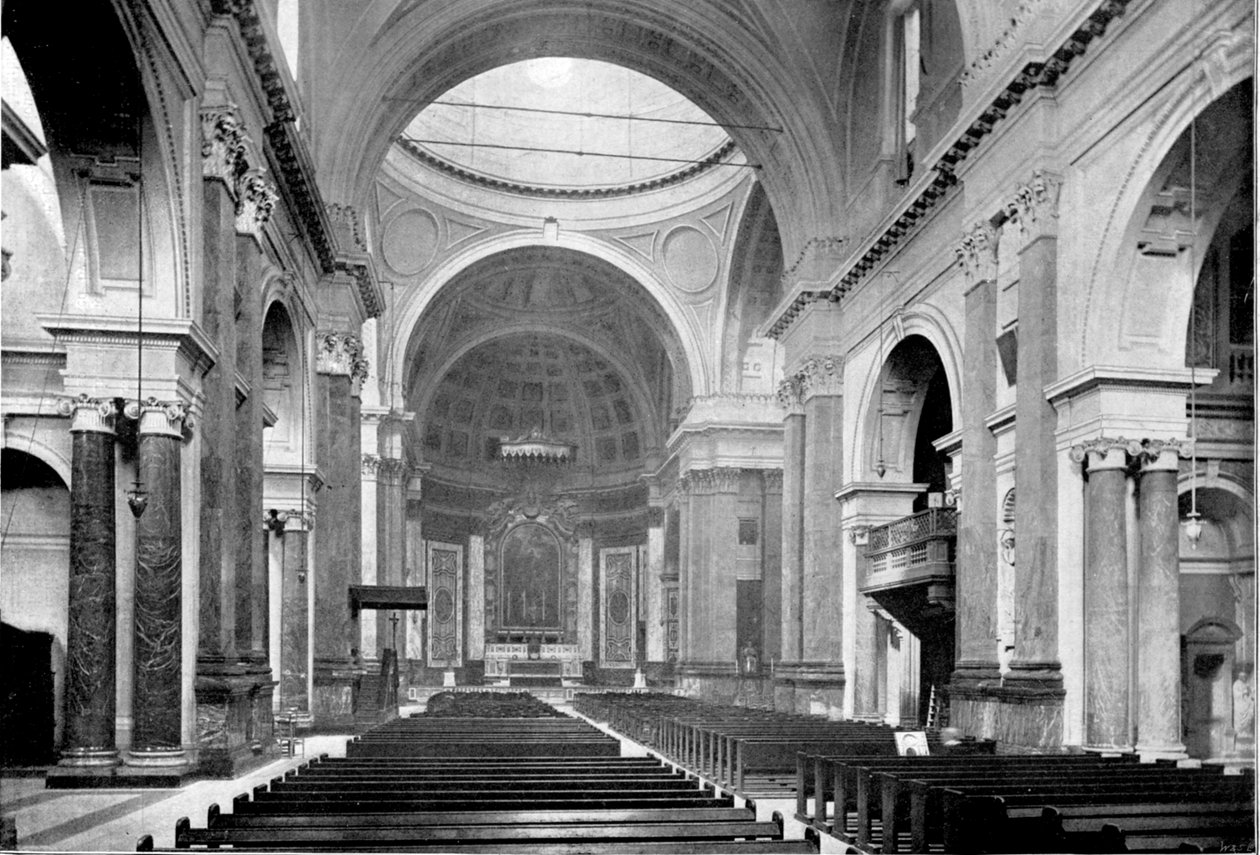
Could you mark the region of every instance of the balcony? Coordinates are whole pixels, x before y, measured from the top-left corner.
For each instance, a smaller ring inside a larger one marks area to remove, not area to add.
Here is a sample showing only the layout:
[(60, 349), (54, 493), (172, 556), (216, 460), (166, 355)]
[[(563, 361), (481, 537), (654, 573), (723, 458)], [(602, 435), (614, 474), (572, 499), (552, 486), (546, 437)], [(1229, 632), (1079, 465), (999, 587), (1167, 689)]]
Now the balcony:
[(867, 566), (860, 587), (862, 593), (870, 596), (895, 615), (910, 609), (920, 616), (925, 611), (952, 611), (953, 604), (956, 533), (956, 510), (952, 508), (932, 508), (869, 530), (866, 552)]

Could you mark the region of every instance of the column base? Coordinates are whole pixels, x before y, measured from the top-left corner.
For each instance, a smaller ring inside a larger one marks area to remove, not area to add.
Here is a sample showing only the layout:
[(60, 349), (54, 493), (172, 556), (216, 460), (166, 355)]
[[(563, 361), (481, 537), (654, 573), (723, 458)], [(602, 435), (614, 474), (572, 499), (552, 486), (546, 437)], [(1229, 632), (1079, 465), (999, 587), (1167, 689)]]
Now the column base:
[(1105, 757), (1110, 756), (1119, 756), (1134, 753), (1134, 747), (1130, 745), (1094, 745), (1086, 744), (1081, 746), (1081, 750), (1086, 753), (1094, 754), (1098, 754)]
[(831, 719), (843, 719), (844, 697), (846, 675), (842, 664), (825, 661), (776, 662), (774, 673), (775, 709), (784, 711), (821, 716)]
[(73, 768), (105, 768), (117, 766), (121, 761), (118, 749), (92, 748), (75, 748), (64, 751), (58, 761), (58, 766)]
[(133, 749), (127, 752), (125, 763), (128, 767), (143, 768), (173, 768), (187, 765), (189, 760), (187, 749), (181, 748), (167, 748)]
[(1154, 762), (1158, 760), (1185, 760), (1189, 758), (1184, 745), (1179, 743), (1169, 744), (1145, 745), (1139, 743), (1134, 749), (1139, 755), (1141, 762)]
[(331, 659), (316, 659), (314, 665), (314, 689), (310, 707), (314, 720), (314, 729), (318, 732), (351, 732), (355, 730), (356, 686), (360, 684), (364, 673), (363, 669), (352, 666), (347, 660)]

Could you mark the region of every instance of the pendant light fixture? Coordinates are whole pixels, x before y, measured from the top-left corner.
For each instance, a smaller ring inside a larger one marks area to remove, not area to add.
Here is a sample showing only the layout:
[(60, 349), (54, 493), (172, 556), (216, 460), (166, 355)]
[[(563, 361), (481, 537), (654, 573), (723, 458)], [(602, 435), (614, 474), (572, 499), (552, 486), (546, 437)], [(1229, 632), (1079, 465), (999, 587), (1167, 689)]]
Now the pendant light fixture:
[[(144, 226), (143, 147), (143, 134), (141, 120), (137, 115), (136, 126), (137, 152), (138, 165), (136, 179), (137, 201), (137, 236), (138, 258), (137, 302), (137, 426), (143, 420), (143, 400), (142, 384), (143, 378), (142, 362), (143, 352), (143, 290), (144, 256), (143, 242)], [(135, 477), (127, 496), (127, 503), (134, 517), (138, 519), (145, 511), (148, 501), (148, 495), (140, 476), (140, 455), (137, 451)]]
[(1194, 303), (1197, 289), (1196, 261), (1197, 235), (1196, 208), (1197, 180), (1196, 164), (1196, 116), (1191, 119), (1189, 131), (1190, 165), (1190, 188), (1189, 209), (1190, 229), (1189, 274), (1191, 297), (1190, 335), (1191, 343), (1190, 369), (1191, 373), (1190, 406), (1190, 437), (1191, 453), (1190, 492), (1191, 508), (1184, 523), (1184, 533), (1192, 549), (1197, 549), (1203, 528), (1197, 508), (1197, 399), (1196, 364), (1198, 356), (1194, 351), (1195, 334), (1197, 327)]

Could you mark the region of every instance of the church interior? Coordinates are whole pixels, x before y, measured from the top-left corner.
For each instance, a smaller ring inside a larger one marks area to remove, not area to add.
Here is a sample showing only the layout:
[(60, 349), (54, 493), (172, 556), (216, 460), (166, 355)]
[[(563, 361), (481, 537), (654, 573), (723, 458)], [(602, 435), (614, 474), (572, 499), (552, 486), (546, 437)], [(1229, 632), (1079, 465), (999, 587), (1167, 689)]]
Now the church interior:
[(5, 665), (0, 812), (10, 816), (40, 795), (11, 796), (15, 780), (86, 799), (87, 793), (243, 780), (293, 755), (295, 732), (314, 742), (391, 726), (440, 695), (516, 693), (613, 716), (638, 693), (829, 723), (957, 733), (1009, 755), (1091, 755), (1255, 771), (1255, 5), (1240, 0), (117, 0), (3, 2), (0, 600)]

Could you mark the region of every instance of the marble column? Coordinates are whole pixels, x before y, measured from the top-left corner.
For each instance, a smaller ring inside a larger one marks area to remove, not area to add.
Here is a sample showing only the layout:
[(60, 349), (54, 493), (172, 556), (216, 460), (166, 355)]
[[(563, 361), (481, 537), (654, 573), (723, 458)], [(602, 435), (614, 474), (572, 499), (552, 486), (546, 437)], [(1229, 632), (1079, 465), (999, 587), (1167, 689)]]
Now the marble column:
[(1181, 741), (1181, 685), (1179, 555), (1179, 519), (1177, 485), (1178, 458), (1184, 446), (1177, 440), (1148, 440), (1143, 443), (1139, 481), (1139, 520), (1140, 554), (1137, 613), (1137, 750), (1145, 757), (1185, 757), (1185, 748)]
[[(426, 584), (426, 573), (423, 524), (423, 474), (413, 473), (407, 481), (406, 494), (406, 522), (407, 584), (413, 586), (422, 586)], [(413, 610), (406, 613), (406, 640), (404, 657), (422, 663), (424, 659), (424, 611)]]
[[(379, 455), (366, 453), (361, 455), (361, 518), (360, 581), (365, 585), (381, 584), (378, 574), (379, 540), (378, 518), (379, 502), (379, 477), (382, 460)], [(379, 649), (382, 645), (379, 631), (382, 613), (377, 610), (371, 610), (360, 615), (360, 629), (358, 645), (365, 660), (372, 662), (378, 660)]]
[[(962, 428), (961, 492), (965, 500), (959, 514), (956, 571), (956, 628), (958, 656), (951, 679), (951, 696), (957, 700), (983, 700), (985, 689), (998, 684), (1000, 676), (997, 649), (997, 534), (995, 453), (997, 441), (985, 422), (996, 406), (996, 275), (999, 231), (988, 221), (979, 221), (965, 235), (956, 250), (966, 275), (964, 371), (961, 396)], [(967, 722), (959, 717), (954, 719), (964, 726)]]
[(663, 662), (666, 657), (663, 593), (661, 576), (664, 571), (664, 507), (650, 506), (648, 510), (648, 520), (646, 554), (646, 567), (642, 574), (645, 604), (646, 642), (645, 660), (651, 662)]
[(71, 415), (72, 453), (70, 556), (63, 749), (60, 764), (64, 766), (114, 766), (119, 759), (115, 741), (116, 553), (115, 530), (115, 405), (112, 400), (81, 397), (60, 404), (62, 414)]
[[(804, 450), (804, 411), (801, 399), (801, 380), (792, 374), (779, 385), (777, 392), (778, 402), (784, 409), (784, 461), (782, 479), (780, 619), (781, 633), (780, 655), (782, 663), (798, 663), (802, 657), (803, 567), (803, 530), (805, 461)], [(783, 689), (776, 685), (776, 707), (791, 709), (793, 688), (786, 678), (787, 670), (781, 668), (775, 673)]]
[(736, 595), (735, 574), (738, 526), (737, 504), (741, 475), (741, 469), (721, 468), (690, 470), (683, 478), (683, 487), (688, 500), (680, 523), (684, 526), (686, 550), (682, 557), (681, 577), (686, 596), (682, 599), (680, 621), (685, 633), (679, 669), (684, 677), (692, 678), (700, 691), (706, 691), (708, 679), (732, 677), (736, 670)]
[(137, 765), (182, 765), (186, 760), (181, 738), (182, 683), (181, 676), (181, 513), (180, 446), (186, 411), (180, 402), (163, 403), (151, 398), (140, 404), (129, 404), (129, 415), (139, 416), (138, 478), (147, 494), (147, 505), (136, 524), (135, 638), (134, 649), (134, 732), (128, 762)]
[(343, 726), (353, 722), (352, 682), (361, 670), (350, 667), (350, 649), (360, 647), (358, 620), (351, 615), (347, 602), (348, 586), (361, 581), (361, 418), (356, 386), (367, 374), (359, 337), (346, 332), (325, 332), (317, 335), (317, 370), (314, 398), (317, 462), (326, 474), (326, 486), (321, 496), (319, 529), (313, 532), (315, 586), (314, 593), (314, 694), (311, 707), (318, 726)]
[(783, 470), (775, 469), (762, 471), (763, 506), (762, 571), (763, 587), (762, 592), (763, 602), (762, 606), (763, 634), (762, 642), (763, 662), (768, 671), (768, 663), (782, 660), (782, 588), (783, 572), (782, 547), (784, 475)]
[[(1007, 207), (1008, 218), (1017, 225), (1024, 242), (1019, 254), (1018, 316), (1019, 320), (1016, 409), (1016, 521), (1014, 602), (1015, 606), (1015, 651), (1005, 683), (1021, 692), (1037, 694), (1047, 705), (1061, 705), (1063, 689), (1058, 649), (1058, 574), (1057, 555), (1058, 467), (1056, 436), (1058, 417), (1043, 390), (1057, 378), (1057, 273), (1056, 269), (1059, 179), (1038, 170), (1017, 192)], [(1040, 734), (1039, 745), (1058, 742), (1056, 714), (1046, 711), (1032, 725)]]
[(281, 710), (296, 709), (301, 712), (310, 712), (309, 683), (309, 639), (308, 634), (309, 612), (308, 600), (310, 583), (307, 572), (307, 540), (310, 529), (311, 517), (296, 509), (287, 511), (282, 528), (271, 536), (280, 540), (281, 558), (281, 614), (279, 704)]
[(1131, 750), (1130, 703), (1131, 647), (1129, 635), (1130, 615), (1126, 517), (1127, 473), (1131, 455), (1140, 453), (1140, 445), (1121, 439), (1100, 438), (1072, 448), (1072, 460), (1087, 463), (1088, 480), (1085, 498), (1084, 635), (1085, 671), (1085, 747), (1092, 750), (1125, 751)]
[(843, 482), (843, 392), (844, 360), (836, 355), (807, 358), (801, 369), (804, 414), (803, 555), (802, 663), (797, 683), (806, 682), (831, 711), (842, 708), (845, 677), (843, 662), (844, 620), (855, 620), (858, 633), (868, 632), (873, 636), (873, 619), (868, 612), (845, 616), (843, 606), (846, 577), (857, 568), (843, 566), (843, 536), (840, 509), (834, 495)]
[(232, 459), (235, 492), (231, 518), (231, 529), (235, 534), (235, 595), (236, 643), (239, 654), (250, 661), (253, 670), (260, 672), (267, 658), (268, 618), (267, 570), (258, 516), (263, 507), (263, 399), (261, 302), (256, 296), (262, 283), (265, 257), (257, 237), (252, 234), (237, 235), (236, 262), (236, 287), (242, 296), (235, 312), (235, 373), (248, 391), (243, 397), (236, 399)]
[[(377, 571), (379, 584), (401, 586), (405, 584), (405, 466), (403, 459), (382, 457), (378, 480), (377, 503)], [(405, 639), (395, 637), (397, 632), (396, 625), (389, 622), (390, 613), (381, 610), (378, 622), (378, 635), (383, 646), (388, 646), (396, 650)]]

